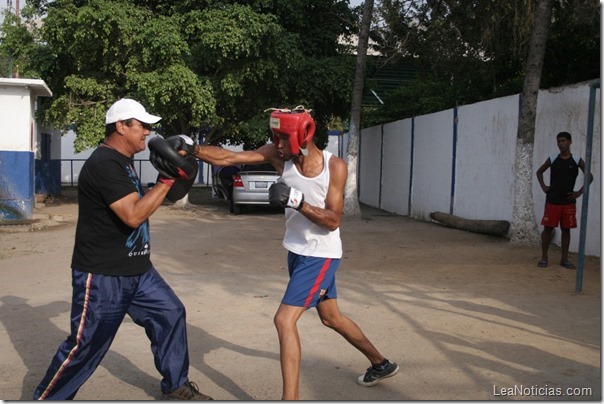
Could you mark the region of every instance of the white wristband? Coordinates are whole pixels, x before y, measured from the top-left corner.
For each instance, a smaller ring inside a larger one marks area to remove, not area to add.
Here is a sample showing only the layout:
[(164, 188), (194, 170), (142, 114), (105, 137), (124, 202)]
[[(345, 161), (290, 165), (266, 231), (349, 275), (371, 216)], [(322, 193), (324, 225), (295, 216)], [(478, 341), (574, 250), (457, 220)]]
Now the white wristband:
[(298, 209), (303, 201), (304, 197), (303, 193), (295, 188), (291, 188), (288, 203), (288, 207), (290, 207), (294, 209)]

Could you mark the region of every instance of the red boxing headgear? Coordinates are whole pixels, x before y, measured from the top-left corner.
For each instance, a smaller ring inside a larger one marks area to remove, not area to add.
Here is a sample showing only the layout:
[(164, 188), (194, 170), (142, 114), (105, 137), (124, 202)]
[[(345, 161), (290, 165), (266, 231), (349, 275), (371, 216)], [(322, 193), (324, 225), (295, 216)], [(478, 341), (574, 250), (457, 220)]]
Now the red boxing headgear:
[(274, 110), (270, 116), (270, 128), (273, 134), (273, 142), (278, 144), (278, 135), (283, 134), (287, 135), (289, 139), (290, 149), (292, 155), (298, 155), (301, 150), (304, 155), (307, 149), (302, 149), (302, 145), (307, 144), (312, 141), (316, 127), (315, 123), (311, 115), (302, 107), (298, 107), (293, 110), (284, 109)]

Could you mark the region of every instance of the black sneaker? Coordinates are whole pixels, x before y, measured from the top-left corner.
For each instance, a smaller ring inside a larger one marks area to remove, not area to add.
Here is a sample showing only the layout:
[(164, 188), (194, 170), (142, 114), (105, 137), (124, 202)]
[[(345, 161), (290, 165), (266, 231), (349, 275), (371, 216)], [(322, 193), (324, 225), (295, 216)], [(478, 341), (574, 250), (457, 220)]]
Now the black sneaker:
[(163, 393), (163, 400), (183, 400), (198, 401), (213, 400), (213, 398), (203, 394), (199, 391), (198, 386), (193, 382), (187, 381), (185, 384), (176, 390), (170, 393)]
[(357, 380), (358, 384), (368, 387), (373, 386), (379, 382), (380, 380), (394, 376), (399, 370), (399, 366), (394, 362), (388, 360), (386, 366), (382, 370), (378, 370), (372, 366), (367, 369), (366, 373), (360, 376)]

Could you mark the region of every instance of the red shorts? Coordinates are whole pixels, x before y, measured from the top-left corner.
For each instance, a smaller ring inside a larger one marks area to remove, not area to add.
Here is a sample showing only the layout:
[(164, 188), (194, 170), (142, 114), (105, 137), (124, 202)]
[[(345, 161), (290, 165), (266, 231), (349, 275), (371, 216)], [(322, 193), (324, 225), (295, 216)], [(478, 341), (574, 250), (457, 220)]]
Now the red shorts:
[(558, 204), (551, 204), (546, 202), (545, 204), (544, 215), (541, 222), (543, 226), (556, 228), (560, 223), (560, 227), (564, 229), (577, 228), (576, 211), (576, 204), (566, 204), (562, 205)]

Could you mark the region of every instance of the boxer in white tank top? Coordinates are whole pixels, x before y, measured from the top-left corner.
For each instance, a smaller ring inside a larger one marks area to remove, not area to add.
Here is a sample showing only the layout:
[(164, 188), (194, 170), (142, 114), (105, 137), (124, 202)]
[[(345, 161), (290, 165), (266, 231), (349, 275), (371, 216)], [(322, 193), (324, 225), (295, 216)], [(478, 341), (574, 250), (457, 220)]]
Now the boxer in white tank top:
[[(300, 255), (316, 257), (333, 258), (338, 259), (342, 257), (342, 246), (339, 228), (331, 231), (309, 220), (301, 213), (293, 209), (285, 209), (286, 228), (283, 245), (287, 250)], [(293, 188), (303, 190), (305, 203), (324, 209), (330, 179), (328, 163), (333, 154), (327, 151), (323, 151), (323, 169), (317, 177), (309, 178), (302, 175), (291, 160), (285, 162), (281, 181)]]
[(280, 342), (280, 356), (283, 385), (282, 400), (299, 400), (299, 379), (301, 356), (300, 339), (297, 328), (297, 321), (308, 308), (315, 307), (323, 324), (339, 333), (371, 362), (371, 366), (356, 381), (363, 386), (372, 386), (384, 379), (393, 376), (400, 370), (396, 363), (385, 358), (366, 337), (357, 324), (338, 310), (335, 276), (342, 254), (342, 247), (339, 228), (341, 222), (344, 202), (344, 189), (347, 177), (347, 165), (343, 160), (317, 148), (312, 140), (315, 130), (315, 123), (309, 112), (301, 106), (293, 110), (276, 109), (271, 113), (270, 126), (273, 136), (273, 143), (265, 145), (253, 151), (235, 152), (216, 147), (196, 145), (193, 154), (207, 163), (224, 166), (243, 164), (271, 163), (282, 176), (280, 181), (270, 186), (270, 204), (285, 207), (286, 227), (283, 244), (288, 251), (288, 268), (290, 280), (274, 319)]

